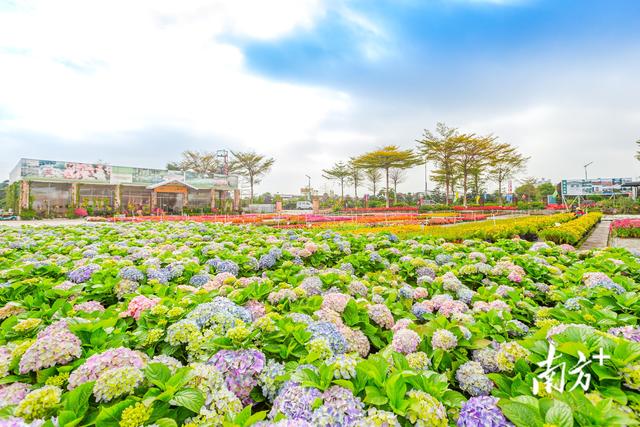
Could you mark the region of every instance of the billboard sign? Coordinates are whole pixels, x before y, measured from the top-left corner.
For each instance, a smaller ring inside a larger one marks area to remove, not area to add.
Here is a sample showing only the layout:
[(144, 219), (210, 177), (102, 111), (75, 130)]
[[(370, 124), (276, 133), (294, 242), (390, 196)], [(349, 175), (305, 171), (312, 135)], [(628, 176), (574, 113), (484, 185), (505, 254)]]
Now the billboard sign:
[(70, 162), (39, 160), (29, 160), (24, 160), (22, 175), (31, 177), (44, 178), (55, 180), (78, 180), (109, 183), (111, 179), (112, 168), (108, 165), (100, 164), (93, 164)]
[(631, 192), (630, 188), (624, 187), (624, 184), (632, 181), (632, 178), (598, 178), (589, 180), (579, 179), (574, 179), (562, 180), (561, 186), (562, 188), (562, 194), (566, 196), (577, 196), (600, 195), (604, 196), (619, 195), (629, 195)]

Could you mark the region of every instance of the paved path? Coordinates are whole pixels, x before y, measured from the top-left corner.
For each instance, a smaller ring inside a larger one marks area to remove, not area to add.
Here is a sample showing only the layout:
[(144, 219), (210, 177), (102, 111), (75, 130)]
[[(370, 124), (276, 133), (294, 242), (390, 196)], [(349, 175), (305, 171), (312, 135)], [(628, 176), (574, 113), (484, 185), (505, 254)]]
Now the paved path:
[(581, 245), (580, 249), (589, 249), (606, 248), (608, 244), (609, 228), (611, 221), (607, 220), (602, 220), (596, 227), (596, 228), (583, 244)]

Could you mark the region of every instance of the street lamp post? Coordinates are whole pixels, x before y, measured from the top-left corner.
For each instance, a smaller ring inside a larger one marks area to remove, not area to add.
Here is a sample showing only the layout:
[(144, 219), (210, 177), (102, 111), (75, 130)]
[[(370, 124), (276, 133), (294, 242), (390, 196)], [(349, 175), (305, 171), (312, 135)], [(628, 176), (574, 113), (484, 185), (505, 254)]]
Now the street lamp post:
[(311, 177), (309, 175), (305, 175), (308, 179), (308, 196), (310, 202), (311, 200)]
[(589, 180), (588, 179), (587, 171), (587, 167), (591, 165), (592, 163), (593, 165), (593, 161), (591, 162), (590, 162), (584, 165), (585, 175), (585, 181)]

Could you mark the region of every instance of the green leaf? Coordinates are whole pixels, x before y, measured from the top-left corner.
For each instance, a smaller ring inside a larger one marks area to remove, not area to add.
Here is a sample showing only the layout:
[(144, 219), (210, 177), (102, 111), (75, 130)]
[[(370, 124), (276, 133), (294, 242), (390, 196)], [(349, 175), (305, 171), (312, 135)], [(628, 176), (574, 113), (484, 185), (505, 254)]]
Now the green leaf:
[(574, 421), (573, 417), (573, 413), (569, 405), (561, 401), (555, 400), (551, 408), (547, 412), (545, 416), (545, 422), (548, 424), (554, 424), (560, 427), (573, 427)]
[(102, 407), (95, 421), (96, 427), (119, 427), (119, 423), (122, 413), (125, 409), (134, 403), (130, 400), (126, 400), (107, 407)]
[(153, 384), (164, 390), (166, 389), (166, 383), (171, 377), (171, 372), (167, 366), (163, 364), (159, 363), (151, 363), (146, 366), (144, 373), (147, 379)]
[(89, 406), (89, 400), (92, 394), (94, 382), (93, 381), (87, 382), (77, 387), (63, 396), (63, 406), (64, 410), (72, 411), (79, 417), (83, 417), (85, 414)]
[(162, 418), (155, 421), (154, 424), (158, 425), (158, 427), (177, 427), (177, 425), (176, 421), (170, 418)]
[(544, 422), (538, 411), (527, 404), (508, 400), (501, 399), (498, 404), (506, 417), (518, 427), (543, 427)]
[(187, 388), (179, 391), (175, 394), (170, 402), (172, 405), (181, 406), (186, 408), (196, 413), (198, 413), (200, 409), (203, 405), (205, 401), (203, 394), (199, 390), (191, 388)]
[(264, 420), (267, 416), (267, 411), (261, 411), (252, 415), (247, 421), (245, 425), (250, 426), (260, 421)]

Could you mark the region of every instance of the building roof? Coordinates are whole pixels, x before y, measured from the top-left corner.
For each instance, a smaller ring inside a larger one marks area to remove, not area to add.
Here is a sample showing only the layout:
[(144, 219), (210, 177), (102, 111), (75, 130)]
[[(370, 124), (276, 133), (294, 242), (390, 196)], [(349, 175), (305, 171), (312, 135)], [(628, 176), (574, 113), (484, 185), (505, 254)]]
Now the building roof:
[(146, 188), (151, 190), (168, 185), (181, 185), (193, 190), (197, 190), (199, 189), (187, 183), (182, 180), (176, 179), (169, 179), (158, 183), (147, 186)]

